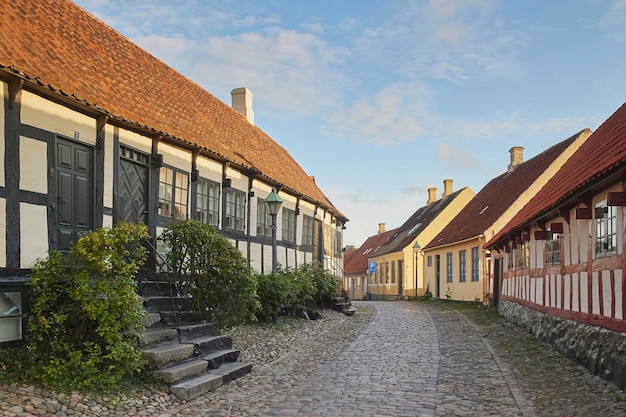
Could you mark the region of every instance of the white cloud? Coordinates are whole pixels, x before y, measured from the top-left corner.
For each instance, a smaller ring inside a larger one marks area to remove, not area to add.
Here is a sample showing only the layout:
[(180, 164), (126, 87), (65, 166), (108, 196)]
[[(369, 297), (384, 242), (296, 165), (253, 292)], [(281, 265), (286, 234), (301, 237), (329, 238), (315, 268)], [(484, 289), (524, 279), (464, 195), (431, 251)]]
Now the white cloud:
[(355, 142), (373, 143), (382, 146), (392, 146), (416, 140), (419, 136), (425, 133), (424, 121), (428, 116), (424, 98), (427, 94), (427, 89), (422, 85), (415, 83), (411, 84), (395, 84), (383, 89), (372, 96), (362, 97), (348, 106), (338, 108), (325, 118), (322, 128), (323, 133), (340, 137)]

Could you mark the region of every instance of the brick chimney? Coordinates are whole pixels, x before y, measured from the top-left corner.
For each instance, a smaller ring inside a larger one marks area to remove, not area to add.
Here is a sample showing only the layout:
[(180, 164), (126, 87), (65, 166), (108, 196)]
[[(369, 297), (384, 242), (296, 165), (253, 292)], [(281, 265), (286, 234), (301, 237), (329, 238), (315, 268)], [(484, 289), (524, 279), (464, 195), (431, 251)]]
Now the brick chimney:
[(524, 162), (523, 157), (523, 155), (524, 147), (518, 146), (517, 147), (513, 147), (509, 150), (510, 154), (510, 163), (508, 166), (507, 171), (509, 172), (513, 171), (516, 166)]
[(385, 232), (385, 223), (378, 223), (379, 227), (378, 234), (381, 234)]
[(250, 124), (254, 125), (254, 114), (252, 106), (252, 102), (253, 96), (251, 92), (246, 87), (242, 87), (231, 90), (232, 107), (244, 116)]
[(453, 192), (453, 180), (451, 179), (445, 179), (443, 182), (444, 186), (444, 190), (442, 196), (442, 198), (446, 197), (452, 194)]
[(437, 188), (435, 187), (429, 187), (428, 190), (428, 198), (427, 205), (429, 205), (437, 201)]

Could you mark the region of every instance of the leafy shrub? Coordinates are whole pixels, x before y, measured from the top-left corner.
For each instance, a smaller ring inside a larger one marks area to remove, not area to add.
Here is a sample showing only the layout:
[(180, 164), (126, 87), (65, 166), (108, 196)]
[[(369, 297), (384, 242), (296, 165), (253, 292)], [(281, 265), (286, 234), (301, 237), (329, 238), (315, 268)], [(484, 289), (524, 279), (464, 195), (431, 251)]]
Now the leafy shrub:
[(171, 224), (162, 235), (168, 250), (167, 259), (174, 271), (174, 278), (182, 284), (183, 295), (190, 297), (194, 311), (200, 313), (203, 319), (214, 323), (219, 327), (228, 327), (250, 320), (258, 308), (256, 297), (256, 279), (246, 259), (233, 245), (210, 226), (193, 220), (188, 220)]
[(140, 242), (148, 236), (145, 225), (121, 224), (111, 229), (102, 229), (91, 232), (81, 238), (66, 256), (53, 250), (47, 260), (38, 261), (29, 283), (32, 299), (31, 313), (28, 322), (27, 343), (31, 357), (35, 362), (32, 378), (57, 388), (85, 390), (110, 390), (126, 377), (138, 374), (144, 365), (138, 344), (143, 313), (135, 291), (135, 275), (145, 260), (145, 250)]

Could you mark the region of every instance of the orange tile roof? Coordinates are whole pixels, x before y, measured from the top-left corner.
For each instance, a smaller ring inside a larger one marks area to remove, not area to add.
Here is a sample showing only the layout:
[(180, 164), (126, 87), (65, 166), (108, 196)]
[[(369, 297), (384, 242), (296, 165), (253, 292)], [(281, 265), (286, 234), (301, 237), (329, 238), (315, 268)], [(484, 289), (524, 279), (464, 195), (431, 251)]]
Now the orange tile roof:
[(506, 237), (506, 234), (522, 227), (532, 220), (536, 219), (549, 212), (592, 185), (597, 181), (617, 170), (626, 168), (626, 102), (594, 132), (579, 148), (553, 177), (547, 183), (517, 214), (502, 230), (502, 232), (489, 241), (486, 246), (492, 247), (500, 240)]
[(378, 255), (377, 251), (384, 245), (397, 233), (398, 229), (394, 229), (371, 236), (357, 249), (353, 252), (355, 253), (347, 256), (344, 265), (344, 275), (357, 274), (365, 274), (368, 268), (368, 258), (371, 256), (376, 256)]
[(347, 220), (337, 209), (284, 148), (230, 107), (90, 14), (68, 0), (9, 0), (3, 4), (0, 16), (0, 72), (9, 72), (49, 89), (51, 94), (69, 98), (110, 115), (110, 122), (128, 123), (200, 149), (208, 154), (224, 159), (244, 169), (260, 172), (260, 176), (329, 209), (343, 219)]
[(485, 232), (550, 165), (584, 130), (551, 147), (534, 157), (518, 165), (510, 172), (506, 172), (493, 179), (483, 187), (480, 191), (459, 213), (425, 248), (426, 249), (452, 244), (476, 237)]

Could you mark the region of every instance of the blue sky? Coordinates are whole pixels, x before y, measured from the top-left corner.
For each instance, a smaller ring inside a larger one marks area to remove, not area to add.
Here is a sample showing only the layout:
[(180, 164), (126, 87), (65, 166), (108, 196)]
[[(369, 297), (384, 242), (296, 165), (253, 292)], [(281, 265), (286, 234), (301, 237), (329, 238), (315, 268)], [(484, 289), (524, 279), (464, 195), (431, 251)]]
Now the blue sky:
[(440, 196), (445, 178), (454, 179), (454, 190), (467, 186), (477, 192), (492, 178), (506, 171), (511, 146), (524, 146), (525, 160), (585, 128), (595, 129), (626, 101), (626, 0), (306, 0), (176, 0), (77, 0), (76, 3), (230, 105), (230, 89), (246, 86), (254, 93), (255, 124), (283, 146), (316, 181), (336, 207), (349, 218), (343, 244), (358, 246), (378, 229), (378, 223), (386, 223), (387, 230), (399, 226), (427, 200), (427, 187), (436, 186)]

